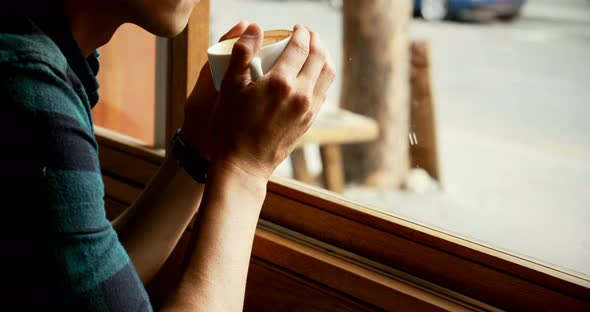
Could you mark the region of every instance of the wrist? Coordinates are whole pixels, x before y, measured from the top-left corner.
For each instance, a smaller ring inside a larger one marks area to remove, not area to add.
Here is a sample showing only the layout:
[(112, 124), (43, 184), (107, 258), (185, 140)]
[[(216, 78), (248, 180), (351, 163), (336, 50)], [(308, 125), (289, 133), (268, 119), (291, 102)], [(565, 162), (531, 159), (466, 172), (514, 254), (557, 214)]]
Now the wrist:
[(247, 189), (248, 192), (257, 197), (265, 198), (268, 179), (251, 173), (241, 168), (232, 162), (224, 160), (217, 160), (210, 163), (209, 171), (211, 179), (219, 180), (234, 181), (243, 188)]
[(177, 164), (181, 167), (196, 181), (203, 184), (207, 183), (208, 177), (208, 166), (209, 168), (208, 160), (197, 152), (182, 139), (183, 130), (178, 129), (173, 138), (171, 144), (171, 148), (170, 152), (172, 156), (177, 162)]
[(202, 147), (203, 144), (199, 144), (199, 141), (200, 142), (198, 138), (195, 134), (196, 131), (192, 131), (189, 127), (183, 126), (184, 127), (180, 128), (179, 135), (180, 138), (186, 145), (188, 147), (196, 153), (198, 154), (207, 160), (211, 159), (210, 158), (208, 154), (206, 153)]

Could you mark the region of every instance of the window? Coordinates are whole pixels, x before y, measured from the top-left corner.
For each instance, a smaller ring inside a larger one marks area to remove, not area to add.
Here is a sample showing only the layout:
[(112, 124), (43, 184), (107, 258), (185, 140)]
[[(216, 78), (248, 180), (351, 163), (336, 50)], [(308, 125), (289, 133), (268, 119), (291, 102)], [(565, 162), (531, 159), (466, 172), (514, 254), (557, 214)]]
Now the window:
[[(560, 308), (583, 309), (588, 307), (590, 282), (584, 274), (570, 271), (566, 265), (554, 266), (506, 251), (510, 246), (492, 247), (487, 237), (478, 237), (448, 224), (437, 224), (449, 211), (443, 205), (450, 190), (463, 190), (461, 185), (446, 184), (451, 180), (445, 161), (448, 136), (443, 130), (437, 133), (444, 193), (418, 195), (405, 192), (385, 195), (366, 188), (351, 189), (346, 185), (341, 196), (317, 188), (326, 184), (312, 182), (313, 186), (293, 180), (291, 159), (280, 168), (270, 185), (254, 247), (251, 270), (255, 270), (246, 302), (256, 306), (255, 298), (266, 286), (255, 277), (279, 271), (300, 285), (311, 285), (309, 289), (327, 288), (320, 296), (330, 296), (359, 309), (367, 304), (373, 309), (391, 310), (403, 303), (415, 309), (429, 307), (449, 310), (463, 308), (545, 309)], [(319, 32), (332, 51), (337, 65), (346, 62), (339, 54), (342, 37), (341, 11), (321, 1), (240, 1), (220, 0), (211, 2), (211, 29), (209, 29), (209, 1), (202, 0), (185, 33), (167, 43), (168, 74), (164, 132), (167, 138), (180, 123), (184, 98), (206, 57), (204, 52), (209, 43), (208, 34), (215, 39), (244, 16), (266, 28), (290, 26), (296, 22), (308, 24)], [(163, 156), (163, 152), (131, 139), (99, 130), (100, 154), (107, 193), (106, 199), (111, 215), (131, 203), (156, 169)], [(441, 129), (445, 129), (445, 118), (462, 109), (453, 106), (440, 108), (447, 101), (438, 89), (441, 84), (442, 58), (446, 55), (439, 42), (429, 37), (450, 29), (469, 34), (472, 29), (485, 30), (486, 25), (444, 23), (431, 25), (412, 21), (408, 39), (422, 37), (429, 40), (435, 98), (436, 120)], [(326, 160), (323, 165), (334, 163), (333, 158), (343, 155), (324, 149), (320, 154), (318, 145), (308, 144), (303, 149), (309, 173), (313, 180), (322, 168), (321, 154)], [(339, 105), (340, 91), (332, 88), (323, 117), (329, 117)], [(424, 142), (421, 135), (404, 137), (409, 148), (415, 143)], [(393, 196), (392, 205), (380, 206), (385, 196)], [(403, 9), (404, 2), (409, 15), (409, 1), (392, 1)], [(354, 1), (344, 1), (344, 5), (362, 5)], [(501, 24), (490, 24), (491, 29), (506, 27)], [(460, 169), (469, 173), (468, 161)], [(462, 125), (456, 120), (451, 119), (450, 125)], [(283, 289), (301, 289), (285, 284)], [(478, 124), (475, 120), (468, 119), (465, 123)], [(448, 40), (460, 40), (454, 35)], [(336, 181), (332, 189), (338, 190)]]
[[(267, 28), (291, 27), (296, 23), (305, 23), (316, 30), (333, 56), (339, 75), (318, 119), (340, 124), (341, 132), (350, 131), (347, 136), (353, 143), (366, 128), (342, 117), (330, 117), (334, 109), (341, 108), (373, 117), (382, 128), (378, 137), (365, 136), (369, 144), (349, 144), (332, 134), (310, 139), (314, 144), (305, 144), (303, 154), (290, 158), (300, 166), (287, 163), (275, 173), (279, 176), (294, 177), (314, 185), (335, 190), (351, 200), (364, 203), (375, 210), (445, 230), (474, 240), (585, 274), (590, 274), (590, 255), (586, 247), (590, 242), (590, 231), (585, 222), (590, 216), (585, 208), (590, 202), (590, 195), (586, 186), (590, 180), (586, 123), (584, 99), (587, 95), (585, 74), (573, 59), (588, 48), (573, 39), (586, 28), (569, 24), (577, 20), (564, 14), (551, 22), (540, 22), (539, 18), (553, 18), (557, 10), (576, 11), (578, 6), (552, 6), (531, 0), (522, 9), (521, 16), (509, 22), (487, 21), (473, 23), (425, 21), (417, 18), (410, 21), (396, 21), (400, 16), (393, 11), (410, 10), (399, 3), (381, 4), (367, 2), (345, 5), (329, 5), (328, 1), (244, 1), (224, 0), (212, 2), (212, 38), (217, 38), (243, 16)], [(331, 186), (325, 171), (336, 165), (336, 175), (344, 173), (349, 180), (346, 186)], [(427, 68), (413, 66), (412, 71), (418, 77), (411, 77), (405, 65), (413, 57), (430, 61)], [(308, 172), (302, 177), (291, 169), (301, 170), (301, 157), (306, 157)], [(334, 145), (341, 145), (342, 151), (330, 152)], [(424, 109), (435, 111), (432, 117), (424, 114)], [(384, 162), (381, 169), (375, 170), (376, 162)], [(396, 45), (406, 46), (408, 51), (399, 51)], [(536, 53), (540, 50), (551, 49), (552, 53)], [(344, 164), (333, 165), (341, 156)], [(547, 231), (549, 227), (560, 230)]]

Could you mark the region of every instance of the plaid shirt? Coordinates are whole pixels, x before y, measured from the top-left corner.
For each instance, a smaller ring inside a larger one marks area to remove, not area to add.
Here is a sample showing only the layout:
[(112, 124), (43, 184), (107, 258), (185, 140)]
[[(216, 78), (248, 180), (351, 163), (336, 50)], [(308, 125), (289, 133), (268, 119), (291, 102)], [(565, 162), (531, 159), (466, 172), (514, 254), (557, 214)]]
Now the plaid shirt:
[(81, 52), (61, 15), (46, 13), (34, 18), (0, 15), (0, 134), (2, 138), (0, 185), (3, 223), (1, 227), (2, 251), (0, 267), (2, 305), (20, 310), (39, 309), (47, 310), (104, 311), (152, 311), (149, 299), (136, 271), (105, 214), (104, 205), (104, 190), (98, 158), (98, 146), (94, 137), (91, 110), (98, 100), (96, 75), (98, 68), (97, 53), (87, 58)]

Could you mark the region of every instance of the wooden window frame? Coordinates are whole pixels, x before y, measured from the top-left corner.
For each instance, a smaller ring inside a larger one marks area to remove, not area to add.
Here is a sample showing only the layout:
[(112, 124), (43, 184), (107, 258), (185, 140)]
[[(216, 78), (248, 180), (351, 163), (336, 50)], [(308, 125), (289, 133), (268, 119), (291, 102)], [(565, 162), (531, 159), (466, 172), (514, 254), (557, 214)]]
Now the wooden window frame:
[[(481, 310), (506, 309), (590, 311), (590, 277), (545, 265), (396, 217), (383, 214), (346, 200), (337, 195), (290, 180), (274, 178), (269, 182), (267, 195), (256, 235), (251, 264), (257, 270), (280, 270), (296, 277), (297, 283), (327, 287), (335, 292), (334, 296), (350, 303), (387, 310), (403, 307), (415, 310)], [(147, 147), (137, 140), (97, 127), (95, 131), (100, 147), (100, 158), (106, 191), (107, 213), (111, 216), (118, 214), (137, 197), (164, 159), (164, 150)], [(200, 69), (206, 60), (206, 49), (209, 43), (209, 0), (202, 0), (199, 9), (195, 11), (186, 30), (168, 43), (168, 99), (165, 129), (167, 138), (182, 124), (183, 109), (187, 94), (191, 90)]]

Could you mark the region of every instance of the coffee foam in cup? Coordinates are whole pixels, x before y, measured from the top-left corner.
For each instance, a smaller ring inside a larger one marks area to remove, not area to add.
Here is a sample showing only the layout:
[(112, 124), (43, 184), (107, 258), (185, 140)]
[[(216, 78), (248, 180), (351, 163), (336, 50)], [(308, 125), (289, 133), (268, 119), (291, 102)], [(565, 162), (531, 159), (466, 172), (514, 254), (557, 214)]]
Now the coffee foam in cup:
[[(264, 39), (263, 37), (262, 48), (281, 41), (291, 36), (293, 31), (287, 30), (270, 30), (264, 32)], [(234, 38), (225, 40), (218, 43), (214, 45), (209, 48), (208, 53), (213, 54), (231, 54), (234, 44), (239, 40), (239, 36), (238, 38)]]

